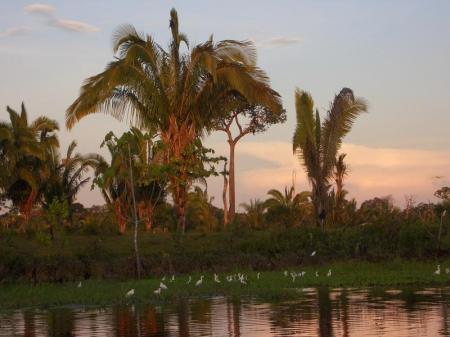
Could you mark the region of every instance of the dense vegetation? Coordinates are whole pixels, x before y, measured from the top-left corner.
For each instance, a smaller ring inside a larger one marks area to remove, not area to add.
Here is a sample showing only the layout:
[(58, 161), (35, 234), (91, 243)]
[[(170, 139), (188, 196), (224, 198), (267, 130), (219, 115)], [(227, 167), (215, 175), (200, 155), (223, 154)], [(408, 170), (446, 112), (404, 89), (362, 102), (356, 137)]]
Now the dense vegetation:
[[(170, 16), (171, 39), (167, 50), (157, 44), (150, 35), (141, 35), (130, 25), (121, 26), (114, 35), (114, 59), (103, 72), (87, 79), (78, 97), (66, 111), (66, 127), (70, 129), (81, 119), (93, 113), (105, 113), (120, 120), (127, 119), (133, 127), (122, 135), (108, 133), (100, 146), (108, 148), (108, 159), (96, 154), (75, 154), (76, 142), (71, 143), (65, 155), (61, 154), (58, 139), (58, 123), (42, 115), (30, 123), (24, 104), (19, 113), (8, 106), (9, 119), (0, 123), (0, 280), (61, 281), (95, 278), (124, 278), (207, 270), (222, 271), (238, 268), (269, 270), (302, 264), (323, 263), (338, 259), (381, 260), (397, 258), (410, 259), (428, 259), (449, 255), (450, 242), (446, 212), (450, 204), (450, 189), (444, 186), (434, 194), (442, 201), (436, 204), (415, 203), (410, 197), (404, 210), (395, 207), (389, 197), (367, 200), (360, 205), (346, 198), (345, 179), (348, 173), (345, 154), (340, 152), (341, 143), (359, 115), (368, 109), (364, 99), (356, 97), (351, 89), (345, 87), (333, 99), (325, 116), (320, 116), (309, 93), (297, 89), (295, 97), (297, 123), (293, 138), (293, 148), (311, 183), (311, 191), (296, 191), (294, 186), (287, 186), (284, 190), (270, 189), (267, 200), (256, 199), (242, 205), (243, 213), (237, 213), (234, 154), (238, 141), (244, 136), (264, 131), (272, 125), (285, 122), (286, 116), (279, 94), (271, 88), (268, 77), (256, 64), (256, 50), (250, 42), (229, 40), (214, 42), (212, 38), (195, 46), (190, 46), (186, 35), (180, 32), (177, 12), (172, 10)], [(104, 196), (105, 206), (86, 209), (76, 201), (78, 190), (88, 183), (98, 187)], [(203, 145), (204, 137), (214, 132), (225, 132), (230, 149), (229, 158), (219, 157)], [(211, 175), (223, 175), (223, 208), (214, 207), (208, 194), (206, 180)]]

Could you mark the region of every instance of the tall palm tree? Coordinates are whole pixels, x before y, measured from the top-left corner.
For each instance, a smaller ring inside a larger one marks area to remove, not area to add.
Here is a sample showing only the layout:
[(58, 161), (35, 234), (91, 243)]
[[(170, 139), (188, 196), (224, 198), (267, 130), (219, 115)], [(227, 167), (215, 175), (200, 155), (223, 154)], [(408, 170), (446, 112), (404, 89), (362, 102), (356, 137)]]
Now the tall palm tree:
[(0, 168), (9, 173), (8, 179), (3, 187), (7, 198), (11, 200), (14, 206), (18, 208), (26, 223), (28, 222), (32, 208), (39, 201), (42, 194), (43, 182), (47, 179), (49, 172), (47, 163), (48, 159), (52, 152), (56, 150), (59, 145), (58, 139), (55, 133), (58, 129), (57, 122), (46, 117), (41, 116), (30, 123), (28, 121), (28, 115), (23, 102), (19, 113), (12, 109), (8, 105), (7, 110), (9, 114), (10, 122), (0, 122)]
[(346, 153), (343, 153), (338, 156), (335, 163), (335, 167), (333, 173), (333, 178), (335, 183), (336, 189), (332, 191), (333, 201), (333, 223), (341, 223), (343, 219), (343, 214), (342, 214), (344, 206), (345, 198), (347, 191), (344, 190), (344, 179), (348, 172), (348, 166), (345, 162)]
[(271, 197), (265, 201), (265, 205), (269, 210), (280, 211), (288, 216), (287, 220), (289, 224), (293, 224), (301, 221), (303, 217), (309, 213), (310, 203), (310, 199), (311, 193), (308, 191), (303, 191), (299, 193), (295, 193), (295, 189), (293, 185), (289, 188), (285, 186), (284, 193), (278, 190), (274, 189), (269, 190), (267, 194)]
[(296, 90), (295, 95), (295, 100), (297, 120), (297, 124), (293, 139), (293, 150), (299, 157), (307, 173), (308, 178), (312, 186), (312, 198), (316, 216), (318, 223), (323, 229), (328, 210), (328, 199), (330, 186), (337, 155), (342, 143), (343, 138), (351, 129), (356, 118), (363, 112), (367, 111), (367, 104), (362, 98), (355, 98), (352, 89), (344, 88), (336, 95), (326, 116), (322, 124), (318, 110), (314, 111), (314, 103), (310, 94), (304, 91)]
[[(165, 146), (165, 162), (175, 161), (181, 164), (177, 173), (170, 181), (170, 188), (175, 205), (178, 221), (178, 228), (183, 232), (185, 227), (185, 207), (188, 191), (191, 184), (187, 170), (183, 163), (183, 157), (188, 146), (198, 137), (211, 128), (212, 117), (219, 111), (217, 107), (225, 96), (238, 92), (251, 103), (258, 103), (271, 108), (279, 107), (279, 98), (272, 95), (266, 74), (255, 65), (256, 60), (254, 46), (246, 41), (225, 40), (215, 43), (212, 38), (190, 49), (186, 35), (179, 31), (178, 16), (176, 10), (172, 8), (170, 15), (171, 40), (168, 51), (158, 45), (150, 35), (142, 36), (132, 25), (122, 25), (114, 35), (114, 51), (118, 57), (106, 67), (105, 71), (86, 80), (78, 97), (66, 112), (66, 124), (69, 129), (83, 117), (93, 113), (102, 112), (120, 119), (127, 118), (137, 127), (141, 129), (156, 127)], [(188, 52), (183, 54), (180, 50), (183, 43), (188, 48)]]

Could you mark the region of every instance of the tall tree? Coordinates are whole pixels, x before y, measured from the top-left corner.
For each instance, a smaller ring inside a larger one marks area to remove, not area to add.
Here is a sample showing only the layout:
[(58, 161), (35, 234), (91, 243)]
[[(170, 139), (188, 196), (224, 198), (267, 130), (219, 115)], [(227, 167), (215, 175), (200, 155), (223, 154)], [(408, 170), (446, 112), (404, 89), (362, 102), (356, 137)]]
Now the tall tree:
[(343, 153), (338, 156), (335, 163), (335, 167), (333, 173), (333, 177), (335, 184), (335, 188), (332, 192), (333, 206), (333, 223), (342, 223), (345, 199), (347, 193), (344, 189), (344, 179), (348, 172), (348, 166), (345, 162), (346, 153)]
[(344, 88), (336, 95), (322, 124), (318, 110), (314, 110), (314, 103), (310, 94), (306, 92), (297, 89), (295, 93), (295, 100), (297, 123), (293, 138), (293, 150), (298, 156), (307, 173), (308, 178), (312, 186), (312, 198), (317, 222), (323, 229), (326, 217), (329, 210), (329, 192), (337, 155), (342, 143), (343, 138), (351, 129), (356, 118), (363, 112), (367, 111), (367, 104), (362, 98), (355, 98), (352, 89)]
[(243, 203), (239, 205), (244, 209), (247, 222), (252, 229), (256, 229), (261, 227), (264, 223), (264, 217), (266, 210), (266, 204), (262, 201), (258, 199), (251, 199), (249, 203)]
[(171, 40), (168, 51), (158, 45), (150, 35), (142, 36), (132, 25), (122, 25), (114, 35), (114, 51), (117, 55), (116, 59), (108, 65), (105, 71), (86, 80), (79, 96), (66, 112), (66, 124), (69, 129), (80, 119), (92, 113), (101, 112), (111, 115), (119, 119), (127, 118), (137, 127), (141, 129), (156, 127), (164, 144), (165, 162), (176, 161), (179, 165), (179, 171), (170, 180), (170, 189), (177, 214), (179, 231), (185, 231), (185, 209), (188, 191), (191, 185), (187, 168), (184, 164), (185, 153), (192, 142), (210, 128), (214, 115), (218, 113), (218, 106), (224, 97), (238, 92), (250, 102), (261, 104), (276, 110), (280, 102), (273, 97), (266, 74), (255, 65), (255, 50), (253, 45), (246, 41), (225, 40), (215, 43), (212, 38), (205, 42), (188, 49), (187, 53), (180, 52), (182, 44), (189, 46), (187, 37), (179, 31), (178, 16), (176, 11), (172, 8), (170, 15)]
[(9, 114), (10, 122), (0, 122), (0, 169), (5, 172), (8, 172), (8, 178), (3, 181), (3, 188), (5, 195), (19, 211), (23, 218), (25, 223), (28, 222), (33, 206), (40, 201), (43, 190), (43, 183), (47, 178), (49, 174), (47, 162), (50, 155), (59, 145), (58, 139), (55, 133), (58, 129), (57, 122), (46, 117), (41, 116), (30, 123), (28, 121), (28, 115), (23, 102), (19, 113), (12, 109), (8, 105), (7, 110)]
[[(235, 172), (235, 149), (238, 142), (246, 135), (265, 132), (271, 125), (285, 122), (286, 118), (286, 114), (282, 107), (281, 103), (274, 109), (261, 105), (249, 103), (245, 98), (239, 95), (229, 96), (222, 106), (223, 113), (218, 116), (214, 122), (216, 130), (226, 133), (227, 139), (229, 146), (229, 166), (228, 170), (229, 176), (228, 182), (229, 204), (229, 209), (227, 221), (232, 220), (235, 215), (236, 209)], [(279, 100), (279, 94), (274, 90), (269, 91), (273, 97), (274, 102)], [(233, 128), (237, 130), (237, 134), (233, 136)]]

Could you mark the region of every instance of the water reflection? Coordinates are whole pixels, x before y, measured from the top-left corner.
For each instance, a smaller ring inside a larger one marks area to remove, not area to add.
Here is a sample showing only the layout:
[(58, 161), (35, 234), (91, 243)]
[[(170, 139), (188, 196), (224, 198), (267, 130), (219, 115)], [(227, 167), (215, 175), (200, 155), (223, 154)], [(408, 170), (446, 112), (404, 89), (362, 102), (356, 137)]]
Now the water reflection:
[(449, 314), (450, 288), (406, 289), (337, 289), (319, 288), (300, 291), (298, 300), (278, 303), (270, 303), (260, 302), (250, 298), (225, 298), (221, 297), (193, 300), (180, 299), (177, 303), (164, 305), (115, 306), (103, 309), (84, 309), (77, 307), (56, 308), (48, 310), (26, 310), (0, 313), (0, 337), (20, 336), (31, 337), (50, 336), (54, 337), (65, 336), (143, 337), (170, 336), (188, 337), (193, 336), (255, 337), (264, 336), (306, 336), (329, 337), (334, 336), (353, 337), (390, 336), (394, 337), (425, 336), (450, 336)]

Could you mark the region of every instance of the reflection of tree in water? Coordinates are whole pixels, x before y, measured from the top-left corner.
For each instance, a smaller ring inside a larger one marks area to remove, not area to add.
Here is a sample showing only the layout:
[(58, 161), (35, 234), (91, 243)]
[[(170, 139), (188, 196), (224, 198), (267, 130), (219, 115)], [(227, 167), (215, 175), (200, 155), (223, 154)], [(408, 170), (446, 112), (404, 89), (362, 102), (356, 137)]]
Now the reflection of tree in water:
[(211, 322), (211, 316), (212, 304), (210, 299), (201, 299), (203, 300), (192, 301), (191, 304), (191, 317), (192, 321), (202, 324), (210, 324)]
[(332, 317), (332, 303), (330, 297), (330, 293), (328, 288), (322, 287), (318, 289), (318, 296), (319, 318), (319, 337), (328, 337), (333, 336)]
[(349, 337), (349, 314), (348, 309), (349, 305), (348, 296), (348, 290), (344, 288), (341, 292), (340, 297), (340, 303), (342, 327), (342, 337)]
[[(304, 327), (308, 327), (309, 332), (312, 326), (316, 323), (317, 316), (317, 312), (315, 304), (316, 300), (309, 296), (301, 300), (291, 303), (275, 303), (270, 305), (270, 322), (272, 326), (271, 330), (276, 332), (290, 330), (289, 333), (299, 332), (303, 332)], [(294, 328), (298, 331), (293, 331)]]
[(121, 337), (136, 336), (137, 334), (136, 324), (134, 314), (130, 307), (126, 306), (118, 306), (113, 309), (113, 316), (115, 324), (115, 331), (117, 337)]
[(441, 296), (441, 307), (442, 327), (439, 333), (445, 336), (450, 336), (450, 334), (448, 322), (449, 317), (448, 308), (448, 300), (445, 295), (441, 288), (440, 292)]
[(189, 301), (186, 299), (180, 299), (177, 306), (178, 321), (179, 333), (179, 337), (188, 337), (190, 336), (189, 323)]
[(241, 308), (242, 302), (241, 304), (241, 299), (237, 297), (232, 297), (234, 298), (227, 299), (226, 306), (227, 320), (228, 336), (239, 337), (241, 336), (240, 328)]
[(34, 311), (30, 310), (26, 310), (23, 314), (24, 324), (24, 337), (35, 337), (36, 335), (35, 318)]
[(48, 337), (69, 337), (74, 336), (73, 330), (74, 326), (74, 315), (72, 309), (62, 308), (57, 308), (59, 309), (50, 310), (47, 315), (48, 333)]

